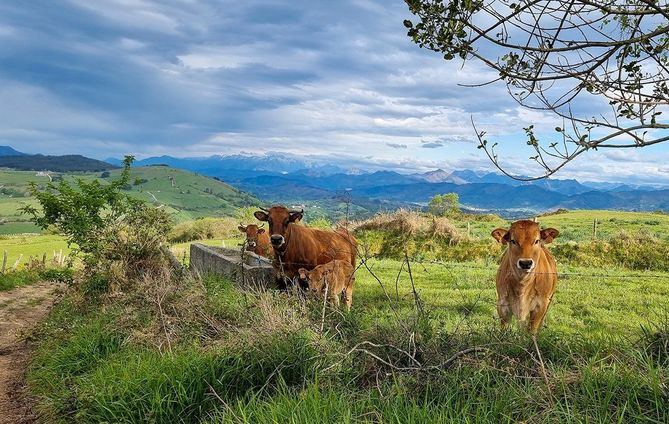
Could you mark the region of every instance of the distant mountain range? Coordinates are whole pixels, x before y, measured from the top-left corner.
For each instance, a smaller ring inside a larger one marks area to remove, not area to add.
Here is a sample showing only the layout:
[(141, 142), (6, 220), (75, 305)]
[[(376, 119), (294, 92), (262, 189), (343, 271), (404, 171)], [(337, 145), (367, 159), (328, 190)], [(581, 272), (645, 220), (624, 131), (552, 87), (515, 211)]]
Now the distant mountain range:
[(0, 146), (0, 156), (25, 156), (26, 154), (18, 151), (8, 146)]
[(219, 178), (268, 202), (292, 203), (304, 200), (340, 199), (347, 196), (357, 206), (375, 209), (423, 206), (436, 194), (457, 192), (464, 207), (474, 211), (491, 211), (506, 216), (521, 216), (559, 208), (584, 209), (669, 210), (669, 187), (635, 185), (619, 183), (580, 182), (574, 179), (546, 179), (529, 182), (517, 181), (501, 174), (468, 170), (455, 170), (450, 172), (440, 169), (424, 173), (402, 174), (392, 171), (362, 172), (303, 158), (280, 153), (269, 153), (262, 155), (237, 155), (182, 159), (166, 156), (137, 161), (139, 165), (164, 163), (174, 167), (183, 168)]
[[(269, 203), (282, 203), (295, 204), (302, 201), (323, 201), (328, 204), (335, 204), (346, 198), (359, 208), (372, 212), (381, 209), (424, 206), (436, 194), (457, 192), (464, 207), (473, 211), (491, 211), (508, 217), (523, 216), (558, 208), (581, 209), (660, 210), (669, 211), (669, 187), (632, 185), (619, 183), (602, 183), (580, 182), (574, 179), (546, 179), (530, 182), (518, 181), (497, 173), (466, 170), (447, 171), (440, 169), (424, 173), (402, 174), (387, 170), (367, 172), (282, 153), (270, 153), (261, 155), (246, 154), (197, 158), (153, 157), (135, 162), (137, 166), (166, 165), (195, 172), (220, 179)], [(109, 164), (120, 165), (119, 159), (106, 159)]]
[(118, 166), (79, 155), (50, 156), (40, 155), (30, 155), (19, 152), (12, 148), (7, 146), (0, 146), (0, 168), (9, 168), (17, 170), (30, 171), (72, 172), (94, 172), (111, 170), (118, 168)]

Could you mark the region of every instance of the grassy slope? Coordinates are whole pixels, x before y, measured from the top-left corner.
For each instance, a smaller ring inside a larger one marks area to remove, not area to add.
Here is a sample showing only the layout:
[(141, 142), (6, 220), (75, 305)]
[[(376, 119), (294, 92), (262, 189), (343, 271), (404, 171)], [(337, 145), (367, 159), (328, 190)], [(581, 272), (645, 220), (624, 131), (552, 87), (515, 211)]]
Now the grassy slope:
[(23, 255), (21, 263), (25, 263), (31, 256), (41, 259), (45, 253), (48, 260), (52, 259), (55, 252), (59, 253), (62, 249), (64, 255), (69, 255), (70, 251), (65, 240), (61, 236), (55, 235), (11, 235), (9, 236), (0, 236), (0, 255), (6, 250), (8, 254), (8, 266), (12, 266), (19, 257)]
[[(405, 347), (404, 326), (411, 326), (414, 307), (406, 272), (398, 282), (398, 300), (388, 301), (378, 283), (365, 270), (359, 272), (352, 314), (327, 313), (324, 336), (319, 335), (320, 301), (303, 304), (285, 295), (243, 294), (223, 281), (207, 281), (204, 312), (210, 317), (202, 328), (188, 322), (183, 315), (199, 310), (199, 302), (188, 299), (189, 310), (180, 310), (172, 338), (172, 353), (165, 353), (165, 341), (146, 342), (148, 333), (160, 339), (163, 329), (148, 294), (146, 304), (134, 309), (119, 303), (109, 308), (92, 308), (87, 312), (68, 301), (60, 305), (45, 326), (42, 345), (29, 375), (32, 389), (40, 396), (42, 409), (64, 419), (74, 413), (81, 422), (254, 422), (580, 422), (665, 422), (669, 417), (669, 371), (666, 347), (650, 347), (639, 325), (662, 322), (669, 295), (667, 283), (648, 279), (611, 279), (575, 278), (563, 281), (539, 339), (556, 398), (552, 406), (535, 362), (528, 350), (529, 340), (519, 332), (499, 333), (494, 318), (490, 270), (465, 270), (460, 263), (448, 267), (414, 264), (414, 277), (429, 314), (429, 325), (420, 327), (418, 338), (422, 363), (437, 364), (466, 347), (489, 345), (493, 352), (482, 361), (470, 354), (444, 372), (394, 372), (362, 354), (345, 355), (351, 347), (364, 340)], [(395, 261), (372, 261), (370, 265), (395, 299), (394, 279), (401, 264)], [(367, 347), (391, 361), (409, 366), (401, 352)], [(659, 341), (667, 340), (665, 322)], [(184, 296), (170, 290), (170, 296)]]
[[(601, 239), (621, 231), (636, 232), (642, 230), (654, 235), (663, 240), (669, 241), (669, 214), (664, 214), (648, 212), (630, 212), (599, 210), (576, 210), (565, 213), (538, 217), (541, 227), (554, 227), (561, 231), (557, 242), (574, 241), (585, 241), (593, 238), (593, 220), (598, 220), (597, 237)], [(500, 218), (487, 221), (462, 220), (453, 222), (463, 234), (467, 234), (467, 225), (469, 221), (471, 236), (475, 238), (489, 238), (492, 230), (497, 227), (507, 227), (512, 222)]]
[[(604, 238), (621, 231), (637, 232), (641, 230), (657, 236), (661, 240), (669, 241), (669, 215), (663, 214), (608, 211), (573, 211), (566, 213), (539, 218), (543, 227), (551, 226), (560, 230), (561, 234), (556, 243), (564, 243), (570, 241), (587, 241), (592, 239), (592, 219), (598, 219), (598, 238)], [(52, 255), (53, 250), (66, 249), (66, 243), (57, 236), (40, 236), (16, 238), (12, 236), (8, 238), (0, 238), (0, 250), (8, 249), (10, 261), (15, 260), (23, 252), (25, 257), (46, 253)], [(132, 195), (145, 199), (150, 196), (147, 191), (151, 192), (162, 202), (178, 207), (179, 203), (186, 202), (193, 198), (193, 189), (190, 195), (185, 195), (171, 188), (167, 176), (170, 172), (164, 169), (157, 173), (154, 168), (140, 168), (148, 169), (147, 173), (136, 174), (144, 179), (155, 178), (141, 186), (143, 190), (131, 191)], [(488, 240), (493, 229), (499, 226), (507, 226), (510, 222), (500, 219), (494, 219), (490, 221), (469, 221), (470, 233), (473, 238)], [(208, 213), (234, 214), (228, 209), (217, 209), (220, 201), (200, 192), (198, 196), (210, 203), (199, 203), (202, 209), (186, 210), (176, 213), (177, 218)], [(3, 217), (16, 211), (17, 202), (26, 202), (30, 199), (4, 199), (0, 198), (0, 216)], [(203, 182), (198, 178), (186, 179), (184, 183), (187, 187), (196, 187), (204, 190)], [(467, 220), (453, 222), (464, 235), (467, 231)], [(209, 184), (218, 185), (217, 180), (203, 179)], [(9, 226), (0, 226), (0, 236), (3, 228), (16, 228), (17, 224)], [(179, 171), (175, 171), (178, 183), (180, 178)], [(187, 245), (181, 245), (178, 249), (183, 250)], [(12, 173), (17, 179), (16, 173)]]
[[(177, 222), (208, 216), (231, 216), (239, 207), (260, 204), (257, 199), (222, 182), (192, 173), (167, 167), (141, 167), (132, 169), (131, 187), (128, 193), (134, 197), (149, 202), (164, 204)], [(29, 223), (27, 217), (20, 214), (19, 209), (26, 204), (35, 204), (29, 197), (18, 197), (14, 195), (0, 194), (0, 221), (6, 221), (0, 228), (0, 234), (11, 234), (29, 232), (39, 232), (38, 228)], [(37, 177), (34, 171), (16, 171), (0, 170), (0, 186), (10, 190), (26, 193), (30, 182), (41, 184), (48, 182), (48, 177)], [(63, 177), (70, 181), (79, 178), (89, 180), (97, 178), (104, 182), (100, 177), (101, 173), (69, 173)], [(135, 177), (147, 181), (134, 186)], [(111, 178), (117, 177), (121, 170), (111, 171)], [(170, 177), (176, 182), (173, 188)]]

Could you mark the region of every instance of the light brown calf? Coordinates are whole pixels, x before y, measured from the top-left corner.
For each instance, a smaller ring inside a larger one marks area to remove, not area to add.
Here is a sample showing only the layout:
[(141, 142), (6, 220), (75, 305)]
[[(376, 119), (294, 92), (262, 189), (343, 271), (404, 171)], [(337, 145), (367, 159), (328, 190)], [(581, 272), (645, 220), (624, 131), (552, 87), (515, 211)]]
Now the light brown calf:
[(354, 272), (354, 268), (348, 261), (338, 260), (334, 260), (326, 264), (317, 266), (311, 272), (303, 268), (298, 269), (299, 278), (308, 282), (310, 291), (320, 295), (325, 294), (327, 286), (327, 294), (336, 306), (340, 307), (340, 298), (343, 294), (346, 307), (350, 310), (352, 303), (352, 297), (355, 281)]
[(497, 241), (508, 246), (501, 260), (496, 279), (496, 285), (498, 297), (497, 308), (502, 327), (506, 327), (510, 320), (512, 315), (527, 326), (527, 330), (534, 336), (537, 332), (543, 321), (555, 291), (557, 283), (557, 273), (556, 262), (544, 245), (553, 241), (560, 233), (555, 229), (551, 228), (540, 230), (539, 225), (535, 222), (527, 220), (513, 222), (509, 230), (501, 228), (495, 229), (491, 234)]
[(246, 226), (239, 225), (238, 229), (246, 235), (246, 250), (268, 258), (273, 258), (274, 254), (273, 250), (271, 246), (269, 236), (265, 230), (254, 224), (250, 224)]

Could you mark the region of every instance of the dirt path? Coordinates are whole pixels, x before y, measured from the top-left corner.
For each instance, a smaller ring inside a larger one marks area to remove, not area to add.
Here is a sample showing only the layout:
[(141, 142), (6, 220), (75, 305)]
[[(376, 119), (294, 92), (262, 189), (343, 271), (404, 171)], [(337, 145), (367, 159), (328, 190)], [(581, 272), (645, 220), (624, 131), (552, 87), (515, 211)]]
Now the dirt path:
[(40, 320), (44, 318), (53, 304), (58, 285), (53, 283), (40, 283), (0, 293), (0, 424), (30, 423), (34, 422), (36, 418), (32, 412), (25, 392), (24, 373), (28, 360), (30, 349), (29, 343), (25, 341), (23, 336), (27, 334)]

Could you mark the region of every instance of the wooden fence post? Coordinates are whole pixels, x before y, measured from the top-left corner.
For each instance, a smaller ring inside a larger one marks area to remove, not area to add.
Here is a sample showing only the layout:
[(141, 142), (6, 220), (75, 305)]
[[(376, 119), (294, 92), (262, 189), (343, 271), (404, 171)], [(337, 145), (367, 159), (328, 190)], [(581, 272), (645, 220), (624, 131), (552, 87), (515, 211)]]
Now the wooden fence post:
[(12, 269), (14, 272), (17, 269), (23, 257), (23, 254), (20, 254), (19, 258), (16, 261)]
[(2, 265), (1, 271), (0, 273), (4, 274), (5, 272), (6, 267), (7, 259), (8, 254), (6, 250), (4, 250)]
[(593, 238), (597, 238), (597, 235), (598, 223), (597, 219), (594, 219), (593, 222)]

